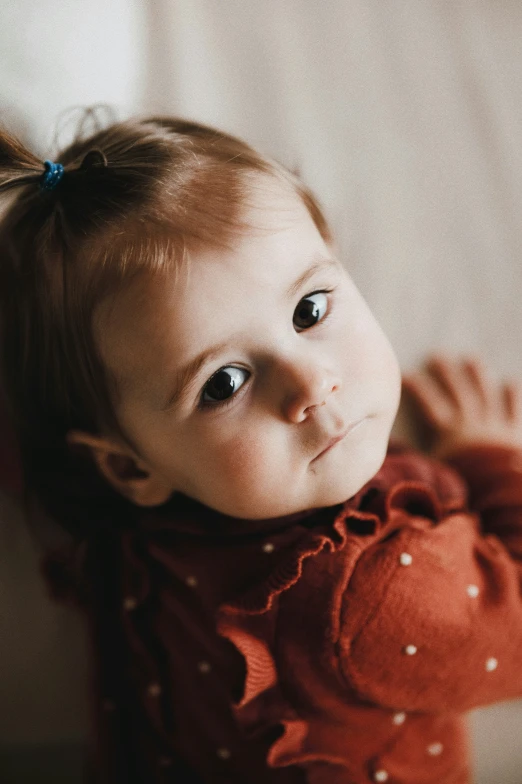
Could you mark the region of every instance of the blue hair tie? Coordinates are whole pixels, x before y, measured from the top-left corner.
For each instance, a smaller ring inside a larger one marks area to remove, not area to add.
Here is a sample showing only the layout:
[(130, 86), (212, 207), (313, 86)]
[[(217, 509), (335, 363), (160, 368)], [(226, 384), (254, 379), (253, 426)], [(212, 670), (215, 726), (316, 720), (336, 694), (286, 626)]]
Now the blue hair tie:
[(45, 171), (41, 179), (40, 186), (41, 190), (50, 191), (54, 189), (64, 174), (64, 168), (62, 164), (58, 163), (54, 163), (48, 160), (44, 161)]

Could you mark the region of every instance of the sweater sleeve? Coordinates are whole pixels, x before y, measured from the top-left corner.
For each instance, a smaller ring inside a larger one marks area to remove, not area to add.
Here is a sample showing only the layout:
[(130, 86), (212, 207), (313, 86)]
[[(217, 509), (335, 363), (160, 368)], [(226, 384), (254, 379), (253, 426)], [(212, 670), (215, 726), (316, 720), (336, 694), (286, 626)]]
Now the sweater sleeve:
[(482, 533), (491, 533), (501, 540), (509, 552), (515, 563), (522, 579), (522, 451), (499, 446), (478, 445), (473, 448), (462, 449), (452, 455), (447, 462), (458, 471), (465, 480), (469, 489), (469, 507), (480, 515)]
[[(339, 658), (343, 677), (360, 698), (393, 709), (416, 711), (464, 711), (490, 703), (522, 696), (522, 452), (507, 447), (476, 446), (457, 452), (446, 462), (464, 479), (469, 491), (469, 508), (444, 512), (438, 519), (403, 508), (389, 509), (388, 530), (363, 550), (344, 590), (340, 623)], [(449, 468), (431, 460), (435, 477)]]

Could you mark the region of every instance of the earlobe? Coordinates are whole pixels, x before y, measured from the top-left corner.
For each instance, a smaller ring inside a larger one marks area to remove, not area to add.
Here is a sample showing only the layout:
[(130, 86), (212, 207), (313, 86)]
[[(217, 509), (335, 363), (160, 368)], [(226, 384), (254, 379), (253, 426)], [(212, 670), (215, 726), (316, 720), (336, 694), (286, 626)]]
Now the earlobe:
[(84, 449), (89, 454), (103, 478), (118, 492), (136, 505), (148, 507), (161, 505), (167, 501), (174, 492), (174, 488), (170, 487), (156, 474), (148, 471), (141, 467), (138, 460), (122, 448), (103, 438), (79, 431), (70, 431), (66, 437), (67, 443), (73, 448)]

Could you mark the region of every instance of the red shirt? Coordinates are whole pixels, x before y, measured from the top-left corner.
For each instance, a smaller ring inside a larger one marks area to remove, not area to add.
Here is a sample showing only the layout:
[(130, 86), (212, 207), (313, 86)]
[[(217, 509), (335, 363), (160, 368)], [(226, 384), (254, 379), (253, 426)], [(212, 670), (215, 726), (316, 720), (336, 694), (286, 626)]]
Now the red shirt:
[(495, 446), (476, 446), (454, 454), (451, 467), (410, 450), (392, 447), (379, 473), (345, 504), (276, 520), (238, 522), (180, 495), (177, 515), (164, 516), (161, 507), (145, 511), (137, 529), (120, 531), (89, 557), (97, 599), (85, 606), (92, 625), (97, 688), (92, 721), (97, 730), (97, 764), (102, 782), (166, 782), (214, 784), (361, 784), (374, 781), (392, 784), (464, 784), (471, 780), (464, 712), (481, 705), (522, 696), (522, 605), (520, 588), (522, 549), (522, 452)]

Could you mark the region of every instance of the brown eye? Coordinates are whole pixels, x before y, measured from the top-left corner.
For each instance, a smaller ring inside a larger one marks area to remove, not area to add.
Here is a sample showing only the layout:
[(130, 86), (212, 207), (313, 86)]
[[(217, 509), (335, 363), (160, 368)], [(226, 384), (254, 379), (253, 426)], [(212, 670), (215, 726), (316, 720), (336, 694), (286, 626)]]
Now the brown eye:
[(217, 371), (204, 386), (201, 399), (203, 403), (218, 403), (229, 398), (242, 386), (249, 374), (245, 369), (234, 367), (225, 367)]
[(322, 319), (326, 313), (328, 302), (327, 295), (323, 292), (315, 292), (302, 299), (297, 306), (294, 312), (293, 320), (294, 326), (300, 329), (306, 329), (312, 327)]

